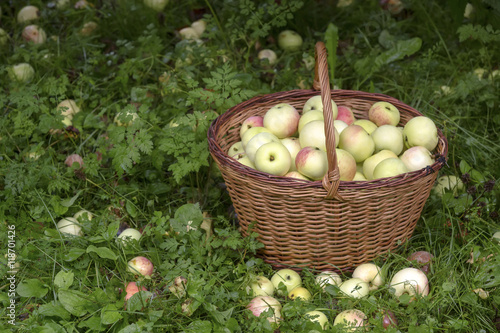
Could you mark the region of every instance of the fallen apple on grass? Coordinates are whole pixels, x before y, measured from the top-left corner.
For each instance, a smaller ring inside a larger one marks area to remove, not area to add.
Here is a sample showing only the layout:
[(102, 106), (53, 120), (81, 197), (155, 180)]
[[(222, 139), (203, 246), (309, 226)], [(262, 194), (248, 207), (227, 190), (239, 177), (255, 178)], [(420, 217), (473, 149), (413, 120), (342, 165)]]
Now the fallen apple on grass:
[(37, 25), (27, 25), (23, 30), (22, 35), (23, 39), (27, 41), (27, 42), (31, 42), (35, 44), (41, 44), (45, 43), (46, 39), (47, 38), (46, 33), (42, 28)]
[(264, 50), (260, 50), (258, 54), (258, 59), (262, 62), (266, 61), (270, 64), (268, 65), (274, 65), (277, 61), (277, 56), (275, 52), (273, 50), (269, 49), (262, 49)]
[(72, 167), (76, 162), (76, 165), (80, 168), (82, 168), (84, 165), (83, 158), (78, 154), (72, 154), (66, 157), (68, 158), (65, 159), (65, 163), (68, 167)]
[(352, 278), (358, 278), (368, 283), (369, 285), (369, 290), (375, 290), (384, 284), (384, 278), (382, 275), (382, 271), (380, 267), (372, 263), (365, 263), (356, 267), (352, 274)]
[(301, 299), (304, 301), (308, 301), (311, 300), (312, 296), (312, 295), (309, 290), (303, 287), (297, 287), (293, 289), (288, 293), (288, 298), (290, 298), (292, 300), (300, 298)]
[(304, 317), (310, 321), (319, 323), (323, 331), (324, 330), (328, 328), (328, 318), (322, 311), (316, 310), (312, 310), (314, 311), (309, 311), (304, 314)]
[(90, 211), (83, 209), (75, 213), (73, 217), (78, 220), (80, 220), (82, 217), (88, 220), (88, 221), (92, 220), (92, 219), (94, 215), (93, 215)]
[(78, 222), (76, 218), (72, 217), (66, 217), (62, 219), (57, 223), (57, 229), (63, 234), (69, 236), (83, 236), (82, 228), (81, 227)]
[(26, 83), (32, 80), (35, 74), (35, 72), (33, 68), (30, 64), (26, 63), (18, 63), (20, 64), (13, 65), (9, 70), (9, 78), (15, 81), (19, 82)]
[(141, 290), (142, 291), (147, 291), (147, 289), (143, 286), (140, 287), (140, 290), (136, 282), (129, 282), (126, 286), (125, 292), (126, 291), (125, 301), (127, 301), (135, 294)]
[(260, 275), (262, 276), (256, 276), (249, 284), (246, 288), (247, 295), (248, 294), (250, 294), (254, 296), (273, 296), (275, 289), (274, 284), (267, 277)]
[(281, 49), (285, 51), (296, 51), (300, 49), (303, 43), (303, 39), (302, 38), (297, 32), (290, 30), (283, 30), (278, 36), (278, 44)]
[(432, 254), (426, 251), (417, 251), (410, 254), (410, 256), (406, 259), (408, 260), (416, 263), (419, 269), (427, 275), (429, 273), (430, 267), (432, 263), (432, 259), (435, 257)]
[(263, 314), (267, 316), (267, 320), (272, 324), (278, 325), (282, 317), (281, 313), (282, 307), (278, 300), (271, 296), (257, 296), (253, 298), (247, 306), (247, 310), (248, 308), (254, 316), (259, 317)]
[(339, 287), (343, 294), (349, 297), (356, 298), (363, 298), (368, 296), (370, 289), (368, 282), (366, 282), (359, 278), (350, 278), (342, 283)]
[(302, 279), (298, 273), (291, 269), (281, 269), (275, 272), (271, 278), (271, 282), (272, 282), (278, 295), (283, 296), (283, 292), (281, 291), (279, 287), (282, 282), (286, 288), (288, 293), (294, 289), (294, 288), (302, 286)]
[(137, 118), (139, 118), (138, 114), (135, 112), (127, 111), (123, 111), (125, 112), (118, 112), (115, 117), (114, 121), (117, 126), (126, 126), (124, 127), (130, 126), (134, 123)]
[(323, 271), (317, 275), (315, 279), (316, 283), (320, 285), (324, 291), (327, 285), (335, 285), (339, 286), (342, 282), (342, 279), (339, 274), (333, 271)]
[(402, 294), (407, 294), (414, 299), (416, 295), (421, 296), (427, 296), (429, 293), (429, 283), (426, 274), (419, 269), (409, 267), (411, 268), (405, 268), (397, 272), (393, 277), (390, 283), (390, 288), (394, 290), (394, 295), (399, 298)]
[(123, 230), (118, 237), (118, 239), (125, 243), (126, 243), (132, 240), (133, 239), (137, 241), (139, 241), (142, 235), (141, 232), (134, 228), (128, 228), (124, 230)]
[(30, 5), (26, 6), (25, 6), (20, 9), (17, 15), (17, 22), (20, 23), (24, 23), (30, 21), (37, 20), (40, 16), (40, 12), (38, 8), (38, 7)]
[(154, 266), (151, 261), (147, 258), (142, 256), (139, 256), (135, 257), (129, 261), (127, 267), (127, 271), (134, 274), (135, 275), (140, 275), (148, 279), (150, 279), (152, 274), (154, 270)]
[(335, 317), (333, 325), (336, 326), (338, 325), (343, 327), (345, 331), (352, 332), (359, 331), (359, 328), (364, 328), (366, 325), (367, 317), (362, 311), (355, 309), (351, 309), (349, 310), (345, 310), (341, 312)]
[(438, 178), (435, 185), (433, 189), (435, 193), (441, 196), (447, 191), (452, 191), (453, 195), (456, 196), (464, 187), (464, 185), (460, 178), (454, 175), (443, 175)]

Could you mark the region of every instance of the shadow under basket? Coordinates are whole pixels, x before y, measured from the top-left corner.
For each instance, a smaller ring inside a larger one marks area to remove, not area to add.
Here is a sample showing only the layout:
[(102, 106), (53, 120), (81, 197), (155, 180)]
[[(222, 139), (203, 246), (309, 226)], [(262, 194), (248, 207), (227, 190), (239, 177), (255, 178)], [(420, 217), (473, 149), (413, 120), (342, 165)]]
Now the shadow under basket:
[[(349, 106), (357, 119), (368, 119), (368, 110), (374, 102), (385, 101), (397, 107), (400, 112), (400, 126), (404, 126), (411, 118), (423, 115), (413, 108), (390, 96), (349, 90), (329, 90), (324, 46), (318, 43), (316, 50), (316, 76), (315, 89), (280, 92), (256, 97), (237, 105), (218, 117), (211, 125), (208, 132), (209, 149), (222, 174), (240, 223), (242, 236), (247, 236), (251, 232), (259, 233), (258, 239), (266, 246), (257, 253), (266, 262), (277, 268), (347, 271), (351, 271), (360, 264), (371, 261), (381, 254), (394, 250), (411, 237), (439, 171), (446, 162), (448, 148), (447, 141), (442, 132), (438, 129), (438, 144), (433, 153), (436, 162), (429, 167), (397, 176), (369, 181), (339, 181), (334, 149), (328, 149), (329, 161), (329, 171), (322, 181), (305, 181), (287, 177), (275, 176), (246, 167), (226, 154), (230, 146), (240, 140), (239, 132), (242, 122), (250, 116), (263, 115), (273, 106), (280, 103), (289, 103), (301, 113), (303, 105), (309, 98), (321, 94), (323, 100), (333, 99), (338, 106)], [(335, 147), (333, 121), (327, 114), (329, 108), (325, 107), (325, 133), (328, 146)]]

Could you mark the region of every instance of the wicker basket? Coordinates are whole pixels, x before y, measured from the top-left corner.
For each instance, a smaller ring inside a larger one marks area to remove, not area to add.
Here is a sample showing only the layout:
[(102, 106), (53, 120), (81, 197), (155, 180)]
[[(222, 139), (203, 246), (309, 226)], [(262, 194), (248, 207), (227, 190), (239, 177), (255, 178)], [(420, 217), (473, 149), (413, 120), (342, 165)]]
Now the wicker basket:
[[(316, 48), (315, 90), (295, 90), (259, 96), (237, 105), (218, 117), (209, 127), (208, 136), (210, 152), (221, 171), (240, 223), (242, 235), (247, 236), (251, 230), (258, 233), (259, 240), (266, 246), (257, 254), (275, 268), (288, 267), (298, 270), (304, 269), (350, 271), (360, 264), (372, 260), (380, 254), (393, 250), (408, 239), (412, 234), (439, 170), (446, 162), (447, 142), (442, 132), (438, 130), (439, 142), (435, 152), (436, 162), (430, 167), (395, 177), (368, 181), (340, 181), (335, 152), (335, 140), (330, 98), (338, 104), (351, 107), (357, 119), (367, 119), (368, 108), (377, 101), (388, 101), (399, 109), (401, 115), (400, 126), (422, 113), (396, 99), (385, 95), (345, 90), (330, 91), (325, 45), (318, 41)], [(263, 116), (269, 108), (279, 103), (289, 103), (301, 112), (303, 105), (310, 97), (321, 94), (324, 107), (326, 139), (329, 171), (322, 181), (304, 181), (286, 177), (273, 176), (244, 166), (226, 154), (231, 145), (240, 140), (239, 131), (242, 122), (250, 116), (257, 115)]]

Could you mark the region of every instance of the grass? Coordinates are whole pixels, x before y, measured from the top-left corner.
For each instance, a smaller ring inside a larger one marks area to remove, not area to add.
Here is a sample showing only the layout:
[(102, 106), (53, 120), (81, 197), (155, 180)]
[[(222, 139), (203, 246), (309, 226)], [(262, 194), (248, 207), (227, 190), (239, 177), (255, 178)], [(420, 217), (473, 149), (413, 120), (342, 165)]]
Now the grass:
[[(374, 2), (355, 1), (351, 6), (338, 8), (335, 1), (197, 1), (171, 2), (160, 14), (133, 0), (91, 1), (88, 8), (60, 7), (40, 0), (29, 2), (42, 10), (37, 22), (50, 36), (44, 44), (34, 45), (21, 39), (23, 25), (15, 21), (16, 14), (28, 1), (2, 3), (0, 27), (8, 33), (7, 43), (0, 48), (0, 244), (0, 303), (0, 331), (31, 332), (262, 332), (275, 330), (264, 317), (252, 317), (246, 307), (251, 298), (244, 289), (256, 275), (272, 276), (276, 270), (255, 255), (262, 246), (255, 234), (243, 239), (223, 180), (209, 155), (206, 136), (210, 123), (229, 108), (256, 95), (312, 86), (314, 74), (304, 60), (314, 56), (314, 44), (325, 37), (338, 39), (333, 83), (340, 88), (387, 94), (405, 102), (433, 119), (446, 136), (449, 144), (448, 164), (439, 175), (455, 175), (464, 181), (463, 189), (429, 196), (413, 236), (395, 252), (381, 255), (375, 261), (387, 275), (385, 284), (362, 299), (346, 299), (334, 285), (323, 291), (314, 281), (317, 271), (302, 270), (303, 284), (314, 294), (310, 303), (278, 297), (283, 306), (280, 332), (307, 332), (321, 328), (303, 317), (307, 310), (321, 309), (332, 323), (338, 312), (355, 307), (367, 314), (371, 332), (496, 332), (499, 326), (500, 246), (491, 236), (500, 229), (498, 179), (500, 172), (499, 109), (500, 76), (492, 76), (498, 68), (499, 7), (491, 1), (471, 1), (476, 10), (470, 18), (464, 18), (458, 2), (404, 1), (406, 9), (395, 16)], [(421, 249), (434, 255), (429, 275), (430, 295), (411, 302), (409, 297), (394, 298), (388, 283), (397, 270), (413, 265), (405, 258)], [(84, 237), (65, 237), (55, 228), (58, 221), (83, 209), (93, 212), (93, 219), (80, 219)], [(283, 52), (276, 44), (277, 33), (286, 28), (298, 31), (305, 40), (300, 52)], [(151, 279), (142, 279), (127, 272), (127, 262), (135, 256), (145, 256), (153, 262), (156, 271)], [(178, 30), (203, 16), (208, 24), (200, 43), (181, 40)], [(71, 128), (63, 128), (56, 104), (71, 97), (83, 110), (74, 116)], [(28, 83), (7, 79), (12, 64), (30, 62), (36, 74)], [(143, 238), (126, 246), (115, 238), (126, 226), (142, 230)], [(271, 48), (279, 55), (276, 66), (263, 66), (256, 58), (258, 48)], [(129, 127), (118, 126), (112, 121), (118, 112), (136, 111), (140, 118)], [(147, 289), (125, 302), (125, 284), (134, 280)], [(384, 310), (391, 310), (399, 321), (398, 328), (383, 329), (381, 319)], [(169, 290), (178, 275), (187, 278), (186, 294), (178, 297)], [(85, 168), (65, 166), (66, 156), (76, 153), (82, 155)], [(79, 31), (88, 21), (96, 21), (99, 29), (84, 37)], [(9, 271), (9, 245), (17, 263), (17, 273)], [(12, 302), (16, 307), (13, 327), (8, 307)], [(480, 288), (490, 294), (483, 299), (475, 290)], [(331, 33), (332, 23), (338, 30), (338, 37)], [(477, 76), (477, 68), (484, 68), (484, 75)]]

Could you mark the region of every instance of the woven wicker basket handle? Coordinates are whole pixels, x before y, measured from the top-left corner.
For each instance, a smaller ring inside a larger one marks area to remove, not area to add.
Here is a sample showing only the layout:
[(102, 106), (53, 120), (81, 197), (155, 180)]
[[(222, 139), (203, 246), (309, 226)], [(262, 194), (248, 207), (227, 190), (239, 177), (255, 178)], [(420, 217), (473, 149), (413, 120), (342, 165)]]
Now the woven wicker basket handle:
[(326, 47), (323, 42), (317, 42), (315, 48), (315, 58), (316, 62), (315, 67), (315, 77), (313, 87), (316, 90), (320, 90), (322, 99), (323, 107), (325, 130), (327, 155), (328, 159), (328, 171), (322, 180), (322, 184), (327, 193), (325, 197), (327, 199), (336, 199), (342, 201), (344, 201), (338, 192), (338, 190), (340, 183), (340, 175), (337, 162), (335, 134), (334, 121), (332, 113), (331, 96), (328, 68)]

